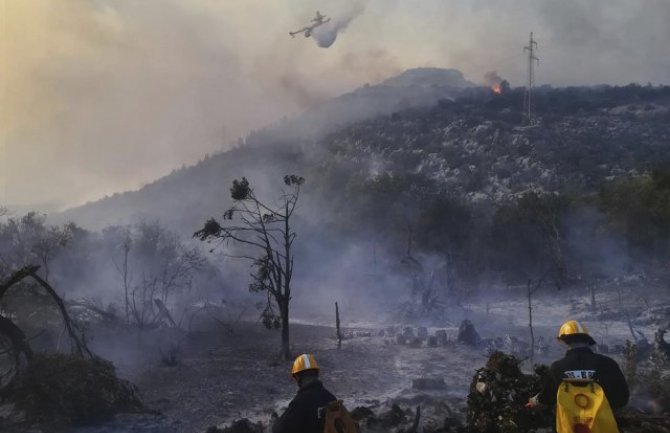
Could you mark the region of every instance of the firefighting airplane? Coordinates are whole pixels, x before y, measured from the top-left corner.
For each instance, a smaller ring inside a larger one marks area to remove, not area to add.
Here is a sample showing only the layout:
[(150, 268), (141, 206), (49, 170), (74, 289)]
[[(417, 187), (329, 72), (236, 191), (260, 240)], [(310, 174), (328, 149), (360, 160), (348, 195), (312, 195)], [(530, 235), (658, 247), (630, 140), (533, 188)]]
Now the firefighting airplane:
[(315, 24), (313, 24), (305, 27), (299, 30), (293, 32), (289, 32), (290, 36), (294, 38), (298, 34), (303, 33), (306, 38), (310, 37), (312, 35), (312, 31), (316, 28), (330, 21), (330, 18), (325, 15), (322, 15), (317, 9), (315, 17), (310, 21)]

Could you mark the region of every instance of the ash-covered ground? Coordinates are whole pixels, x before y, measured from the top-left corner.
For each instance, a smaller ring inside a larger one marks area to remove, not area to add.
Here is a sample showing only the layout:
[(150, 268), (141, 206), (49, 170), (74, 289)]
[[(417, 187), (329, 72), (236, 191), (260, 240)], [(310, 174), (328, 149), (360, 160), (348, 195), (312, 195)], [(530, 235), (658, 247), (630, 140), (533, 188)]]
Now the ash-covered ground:
[[(306, 310), (303, 318), (295, 318), (291, 331), (292, 353), (314, 353), (320, 363), (324, 384), (351, 409), (362, 405), (381, 411), (395, 404), (409, 408), (445, 404), (459, 416), (463, 416), (469, 386), (476, 369), (483, 367), (497, 337), (500, 350), (526, 358), (529, 338), (527, 302), (520, 298), (517, 302), (498, 300), (447, 308), (442, 325), (425, 321), (410, 323), (391, 317), (364, 317), (358, 322), (347, 320), (343, 311), (343, 326), (346, 338), (338, 351), (334, 326), (324, 317), (311, 317)], [(139, 432), (201, 432), (212, 426), (223, 425), (242, 418), (267, 423), (273, 411), (280, 412), (295, 394), (296, 386), (290, 379), (290, 363), (279, 359), (279, 335), (253, 320), (227, 323), (225, 328), (213, 321), (204, 320), (194, 325), (191, 332), (168, 329), (121, 335), (117, 333), (98, 333), (93, 340), (92, 348), (115, 363), (121, 376), (134, 382), (139, 388), (147, 406), (161, 412), (162, 416), (122, 415), (102, 426), (76, 428), (76, 433)], [(580, 319), (589, 327), (601, 350), (616, 352), (631, 336), (625, 314), (610, 315), (607, 320), (600, 320), (590, 307), (590, 299), (566, 292), (557, 294), (548, 291), (533, 300), (534, 332), (544, 350), (535, 355), (535, 363), (549, 363), (562, 355), (563, 350), (553, 337), (559, 324), (567, 318)], [(447, 334), (447, 341), (431, 348), (427, 341), (399, 345), (397, 336), (410, 327), (416, 336), (425, 324), (430, 336), (443, 329)], [(478, 347), (457, 342), (458, 326), (465, 319), (471, 320), (483, 341)], [(643, 315), (635, 320), (635, 329), (651, 339), (657, 324), (650, 321), (646, 325)], [(655, 306), (668, 305), (668, 299), (659, 293), (649, 297)], [(177, 364), (169, 367), (160, 359), (172, 351)], [(616, 301), (600, 295), (601, 308)], [(436, 422), (427, 411), (421, 423)], [(531, 372), (530, 360), (521, 364), (524, 370)], [(622, 362), (621, 353), (610, 353), (616, 361)], [(427, 385), (415, 379), (430, 379)]]

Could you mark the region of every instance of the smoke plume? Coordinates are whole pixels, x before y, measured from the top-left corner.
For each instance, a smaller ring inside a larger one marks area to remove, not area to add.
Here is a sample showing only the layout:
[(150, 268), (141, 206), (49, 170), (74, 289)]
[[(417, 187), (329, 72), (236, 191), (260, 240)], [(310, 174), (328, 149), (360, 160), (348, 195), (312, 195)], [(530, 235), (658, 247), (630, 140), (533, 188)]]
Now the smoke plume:
[(346, 29), (352, 20), (364, 13), (365, 7), (363, 3), (359, 3), (340, 16), (331, 18), (331, 21), (315, 29), (313, 33), (314, 40), (316, 41), (318, 46), (322, 48), (329, 48), (335, 41), (338, 34)]
[(501, 84), (503, 80), (498, 74), (496, 71), (491, 71), (486, 73), (484, 77), (485, 83), (488, 86), (492, 86), (499, 85)]

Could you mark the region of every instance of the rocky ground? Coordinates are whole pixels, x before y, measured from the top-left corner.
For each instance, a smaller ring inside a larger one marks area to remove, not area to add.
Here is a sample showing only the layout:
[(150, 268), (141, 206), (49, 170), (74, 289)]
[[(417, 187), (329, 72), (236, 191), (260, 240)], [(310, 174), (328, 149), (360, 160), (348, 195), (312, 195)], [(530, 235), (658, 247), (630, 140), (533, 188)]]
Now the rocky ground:
[[(158, 358), (148, 362), (144, 369), (122, 368), (121, 373), (138, 384), (147, 405), (165, 414), (163, 424), (177, 432), (197, 432), (208, 427), (244, 417), (267, 421), (273, 411), (281, 410), (294, 395), (296, 388), (290, 377), (290, 362), (280, 361), (277, 355), (278, 334), (263, 329), (259, 324), (237, 324), (232, 334), (211, 331), (198, 333), (181, 346), (177, 365), (172, 367), (163, 366)], [(351, 408), (358, 406), (381, 406), (390, 401), (412, 405), (421, 399), (418, 390), (438, 395), (456, 406), (463, 406), (463, 397), (467, 392), (475, 367), (482, 365), (486, 359), (483, 351), (452, 342), (440, 347), (398, 345), (392, 337), (368, 336), (353, 337), (344, 341), (342, 349), (337, 350), (333, 328), (311, 325), (294, 325), (291, 338), (298, 343), (292, 348), (295, 353), (307, 352), (316, 354), (322, 370), (324, 384)], [(440, 378), (445, 386), (417, 383), (417, 387), (429, 389), (413, 390), (413, 381), (421, 378)], [(449, 335), (455, 341), (456, 332), (454, 328)], [(363, 336), (373, 331), (358, 331)]]

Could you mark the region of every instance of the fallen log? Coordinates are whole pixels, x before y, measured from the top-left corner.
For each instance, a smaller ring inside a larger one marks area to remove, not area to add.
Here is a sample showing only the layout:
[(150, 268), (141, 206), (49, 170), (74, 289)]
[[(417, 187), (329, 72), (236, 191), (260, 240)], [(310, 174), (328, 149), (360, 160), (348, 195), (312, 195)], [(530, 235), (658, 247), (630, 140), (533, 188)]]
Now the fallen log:
[(80, 307), (89, 310), (103, 318), (105, 320), (111, 322), (115, 322), (119, 320), (119, 317), (115, 314), (93, 304), (92, 301), (71, 301), (67, 304), (72, 307)]

